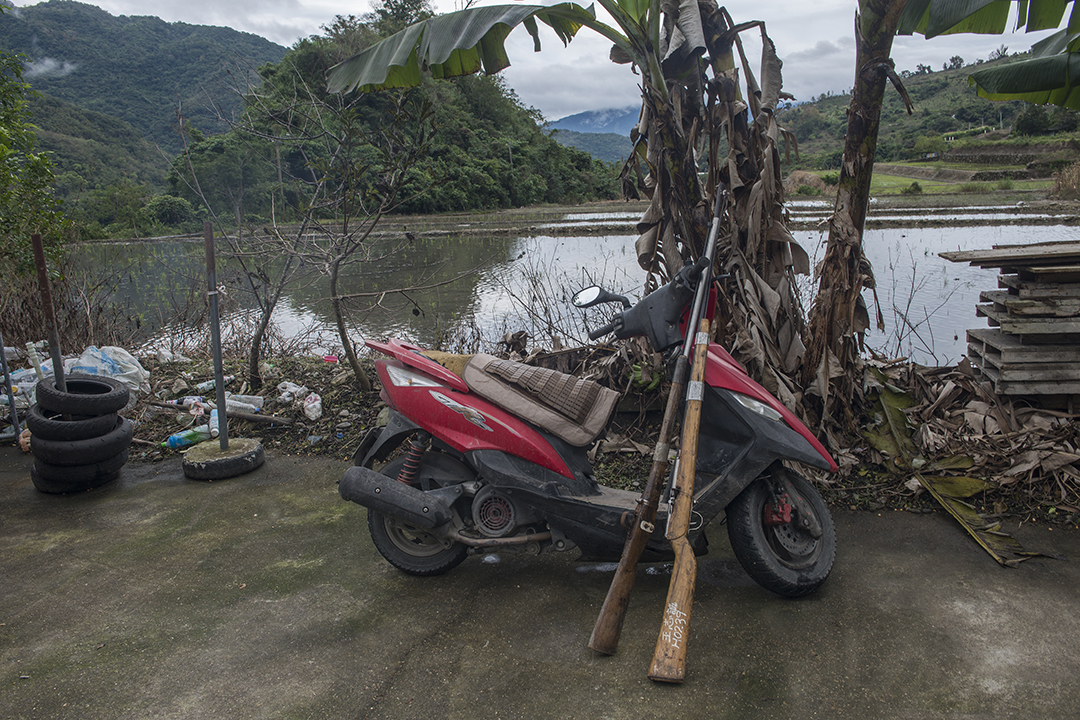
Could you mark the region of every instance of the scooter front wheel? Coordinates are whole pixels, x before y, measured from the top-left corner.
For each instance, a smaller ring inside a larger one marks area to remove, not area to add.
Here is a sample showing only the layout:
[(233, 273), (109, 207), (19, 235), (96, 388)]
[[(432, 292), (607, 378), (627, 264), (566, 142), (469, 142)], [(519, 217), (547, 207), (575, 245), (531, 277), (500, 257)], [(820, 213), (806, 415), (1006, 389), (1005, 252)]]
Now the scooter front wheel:
[(810, 524), (821, 529), (819, 538), (799, 525), (797, 515), (790, 522), (781, 524), (766, 523), (766, 518), (772, 498), (768, 478), (760, 477), (746, 487), (727, 508), (727, 523), (730, 542), (737, 558), (744, 569), (756, 582), (772, 592), (788, 597), (799, 597), (815, 590), (828, 578), (835, 556), (836, 542), (835, 527), (828, 509), (817, 490), (803, 477), (789, 470), (791, 485), (800, 497), (800, 505), (813, 515)]

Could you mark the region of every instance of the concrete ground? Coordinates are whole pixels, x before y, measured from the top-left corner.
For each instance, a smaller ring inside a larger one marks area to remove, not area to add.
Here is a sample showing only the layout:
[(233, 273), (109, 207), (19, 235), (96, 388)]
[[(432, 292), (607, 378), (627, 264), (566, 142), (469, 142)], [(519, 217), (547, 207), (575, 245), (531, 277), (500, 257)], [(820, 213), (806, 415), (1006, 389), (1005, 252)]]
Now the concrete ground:
[[(567, 556), (475, 556), (444, 577), (420, 579), (400, 574), (378, 556), (368, 537), (364, 510), (339, 499), (335, 486), (346, 461), (270, 455), (264, 467), (244, 477), (212, 483), (185, 480), (178, 460), (125, 466), (119, 482), (74, 497), (39, 494), (30, 483), (30, 456), (0, 447), (0, 718), (462, 718), (1060, 718), (1080, 716), (1080, 563), (1066, 559), (1034, 559), (1013, 570), (1000, 568), (944, 514), (835, 512), (840, 544), (832, 577), (815, 596), (793, 601), (772, 596), (748, 580), (730, 553), (723, 527), (712, 533), (712, 552), (700, 561), (685, 684), (660, 686), (646, 678), (669, 580), (665, 565), (640, 572), (617, 655), (599, 657), (585, 646), (611, 577), (611, 568), (580, 563)], [(1025, 525), (1015, 533), (1029, 548), (1080, 559), (1080, 532)]]

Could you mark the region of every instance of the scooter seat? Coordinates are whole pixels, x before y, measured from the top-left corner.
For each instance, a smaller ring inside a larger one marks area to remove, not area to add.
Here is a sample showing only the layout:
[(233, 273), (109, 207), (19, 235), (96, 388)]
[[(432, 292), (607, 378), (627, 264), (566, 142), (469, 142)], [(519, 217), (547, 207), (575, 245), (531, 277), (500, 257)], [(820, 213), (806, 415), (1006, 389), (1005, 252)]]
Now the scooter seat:
[(572, 445), (582, 447), (591, 444), (605, 429), (619, 399), (619, 393), (595, 382), (546, 368), (537, 367), (484, 354), (476, 354), (466, 363), (462, 377), (471, 390), (487, 400), (559, 437)]

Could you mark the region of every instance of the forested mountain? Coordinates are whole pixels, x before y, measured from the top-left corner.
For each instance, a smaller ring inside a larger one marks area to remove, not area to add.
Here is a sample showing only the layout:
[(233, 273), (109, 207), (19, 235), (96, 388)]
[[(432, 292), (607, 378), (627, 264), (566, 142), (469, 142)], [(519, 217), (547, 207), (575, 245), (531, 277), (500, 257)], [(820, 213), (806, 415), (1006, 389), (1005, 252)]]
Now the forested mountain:
[[(882, 162), (910, 159), (945, 149), (946, 142), (965, 134), (996, 132), (998, 138), (1007, 135), (1029, 104), (1019, 101), (994, 102), (978, 96), (967, 80), (975, 65), (1014, 62), (1027, 56), (1015, 53), (1009, 57), (1002, 48), (992, 54), (994, 60), (966, 63), (961, 57), (954, 57), (948, 66), (937, 71), (923, 64), (914, 71), (906, 70), (901, 73), (901, 79), (914, 105), (914, 112), (909, 115), (900, 94), (891, 87), (887, 87), (883, 104), (876, 160)], [(847, 94), (828, 94), (778, 112), (779, 125), (792, 131), (797, 139), (803, 165), (823, 169), (839, 168), (850, 100)], [(1059, 121), (1068, 125), (1071, 112), (1061, 109)]]
[(607, 162), (621, 164), (626, 161), (632, 151), (633, 145), (629, 137), (629, 132), (622, 134), (611, 132), (580, 132), (562, 129), (556, 129), (549, 134), (562, 145), (579, 149), (588, 153), (597, 159)]
[[(172, 154), (182, 147), (177, 127), (177, 109), (182, 107), (185, 119), (208, 133), (225, 130), (208, 109), (211, 99), (230, 113), (240, 108), (240, 98), (223, 84), (224, 71), (253, 70), (268, 62), (278, 62), (287, 49), (258, 36), (221, 27), (191, 25), (147, 16), (113, 16), (95, 6), (69, 0), (51, 0), (27, 7), (8, 9), (0, 18), (0, 48), (26, 55), (30, 61), (25, 76), (35, 90), (87, 110), (103, 113), (125, 120)], [(44, 130), (55, 132), (44, 115), (36, 120)]]
[(123, 120), (110, 115), (82, 109), (51, 96), (30, 97), (29, 104), (38, 128), (39, 149), (52, 153), (58, 191), (61, 196), (66, 196), (91, 186), (107, 186), (123, 181), (162, 187), (169, 167), (169, 158), (151, 143), (141, 131)]

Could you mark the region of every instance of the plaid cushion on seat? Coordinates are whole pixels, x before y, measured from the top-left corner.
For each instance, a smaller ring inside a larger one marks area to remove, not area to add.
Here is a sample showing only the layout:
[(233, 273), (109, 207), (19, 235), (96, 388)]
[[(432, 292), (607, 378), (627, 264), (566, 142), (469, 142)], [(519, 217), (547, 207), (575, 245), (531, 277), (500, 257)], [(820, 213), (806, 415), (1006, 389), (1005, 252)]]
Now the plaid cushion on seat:
[(501, 359), (485, 354), (479, 354), (472, 357), (465, 366), (463, 377), (471, 390), (493, 403), (541, 427), (575, 446), (587, 446), (603, 432), (619, 398), (618, 393), (595, 382), (552, 370)]

